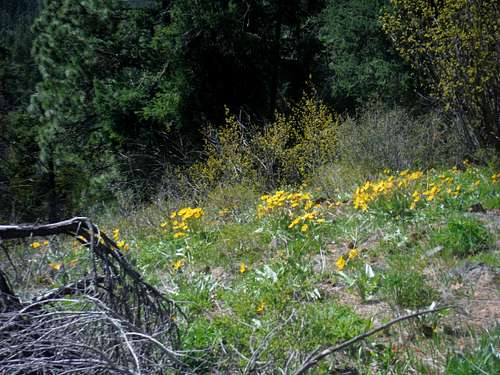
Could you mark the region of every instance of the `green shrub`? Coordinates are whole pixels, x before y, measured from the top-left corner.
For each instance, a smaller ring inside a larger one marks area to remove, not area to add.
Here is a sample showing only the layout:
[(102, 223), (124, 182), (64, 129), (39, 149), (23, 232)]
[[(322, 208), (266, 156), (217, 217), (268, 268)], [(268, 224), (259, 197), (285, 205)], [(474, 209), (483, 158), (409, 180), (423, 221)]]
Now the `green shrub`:
[(385, 274), (381, 284), (380, 291), (382, 298), (390, 304), (395, 304), (403, 308), (416, 309), (430, 305), (438, 296), (437, 292), (426, 280), (419, 269), (411, 268), (410, 264), (414, 261), (409, 258), (397, 257), (392, 260), (390, 268)]
[(491, 234), (488, 231), (481, 223), (475, 220), (463, 217), (450, 220), (447, 224), (435, 230), (431, 235), (431, 245), (435, 246), (443, 246), (443, 252), (448, 255), (453, 256), (466, 257), (486, 250), (491, 246), (492, 240)]

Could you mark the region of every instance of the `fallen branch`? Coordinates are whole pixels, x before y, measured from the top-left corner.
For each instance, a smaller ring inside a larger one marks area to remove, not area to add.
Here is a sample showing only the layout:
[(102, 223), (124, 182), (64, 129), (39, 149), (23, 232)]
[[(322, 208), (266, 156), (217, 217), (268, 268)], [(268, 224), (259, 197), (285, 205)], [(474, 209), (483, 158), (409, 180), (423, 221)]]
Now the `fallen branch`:
[(0, 374), (78, 373), (93, 374), (109, 373), (126, 374), (156, 374), (168, 369), (190, 373), (190, 368), (183, 363), (179, 351), (179, 335), (173, 316), (180, 312), (166, 296), (144, 280), (128, 261), (115, 242), (111, 239), (86, 217), (76, 217), (71, 219), (44, 225), (0, 225), (0, 241), (25, 238), (36, 236), (69, 235), (77, 240), (89, 250), (85, 253), (91, 259), (91, 272), (58, 288), (42, 292), (28, 300), (22, 300), (16, 292), (9, 280), (7, 274), (0, 268)]
[(55, 223), (40, 225), (0, 225), (0, 240), (4, 240), (24, 238), (35, 236), (45, 236), (63, 234), (78, 235), (84, 227), (92, 226), (90, 219), (85, 217), (74, 217), (74, 218)]
[(397, 323), (417, 317), (441, 311), (447, 309), (454, 307), (452, 306), (442, 306), (442, 307), (419, 311), (403, 316), (397, 318), (389, 322), (357, 336), (351, 339), (334, 346), (327, 348), (318, 352), (317, 350), (309, 354), (305, 361), (301, 365), (292, 375), (298, 375), (303, 374), (311, 368), (318, 364), (321, 360), (327, 356), (345, 348), (353, 344), (388, 328)]

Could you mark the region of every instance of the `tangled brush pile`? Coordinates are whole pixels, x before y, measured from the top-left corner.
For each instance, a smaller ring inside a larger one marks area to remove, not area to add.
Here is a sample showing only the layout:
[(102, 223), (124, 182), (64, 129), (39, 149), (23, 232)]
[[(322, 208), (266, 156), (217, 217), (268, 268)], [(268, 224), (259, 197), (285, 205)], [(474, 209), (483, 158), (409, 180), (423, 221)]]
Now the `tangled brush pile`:
[(179, 334), (174, 320), (175, 306), (160, 292), (142, 279), (124, 257), (116, 243), (99, 230), (89, 219), (77, 217), (63, 222), (38, 226), (0, 226), (0, 241), (26, 237), (65, 234), (73, 236), (88, 249), (87, 254), (92, 265), (90, 274), (52, 290), (46, 291), (26, 300), (13, 291), (6, 272), (0, 266), (0, 374), (161, 374), (169, 369), (186, 373), (191, 372), (183, 362), (182, 355), (179, 351)]

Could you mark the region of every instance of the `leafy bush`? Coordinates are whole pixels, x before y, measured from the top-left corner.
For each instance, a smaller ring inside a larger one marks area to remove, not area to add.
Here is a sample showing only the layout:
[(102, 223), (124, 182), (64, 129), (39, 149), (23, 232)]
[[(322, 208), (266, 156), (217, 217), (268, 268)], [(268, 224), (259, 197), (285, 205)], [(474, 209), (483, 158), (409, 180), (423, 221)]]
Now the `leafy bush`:
[(393, 41), (399, 53), (419, 72), (421, 80), (426, 83), (432, 97), (464, 120), (456, 123), (455, 131), (465, 134), (469, 146), (475, 147), (480, 143), (498, 148), (498, 142), (500, 137), (498, 123), (499, 111), (498, 102), (499, 78), (498, 19), (500, 8), (498, 1), (490, 0), (464, 1), (442, 1), (438, 2), (419, 0), (393, 0), (382, 18), (383, 27)]
[(219, 184), (228, 185), (254, 181), (256, 179), (251, 152), (249, 145), (249, 133), (242, 123), (226, 109), (226, 120), (224, 125), (219, 130), (213, 127), (209, 127), (205, 134), (205, 143), (203, 151), (205, 159), (192, 165), (188, 171), (188, 178), (194, 188), (201, 191), (208, 191), (214, 188)]

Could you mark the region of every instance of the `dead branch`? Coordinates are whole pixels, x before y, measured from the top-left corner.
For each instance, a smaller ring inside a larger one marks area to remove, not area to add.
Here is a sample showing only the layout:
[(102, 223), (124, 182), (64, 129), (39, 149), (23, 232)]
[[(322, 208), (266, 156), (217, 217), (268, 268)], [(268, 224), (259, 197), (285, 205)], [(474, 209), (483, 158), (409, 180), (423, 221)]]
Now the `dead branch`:
[(160, 374), (169, 369), (175, 372), (191, 373), (190, 369), (182, 361), (183, 353), (179, 352), (179, 335), (173, 316), (178, 311), (171, 300), (151, 285), (144, 281), (140, 274), (132, 267), (116, 244), (86, 217), (77, 217), (64, 221), (43, 225), (0, 225), (0, 241), (38, 236), (67, 235), (74, 237), (87, 248), (92, 267), (90, 274), (52, 290), (45, 291), (24, 302), (15, 291), (8, 279), (7, 274), (0, 269), (0, 374)]
[(394, 319), (389, 322), (341, 343), (335, 346), (329, 347), (320, 351), (316, 350), (309, 354), (306, 359), (301, 365), (292, 375), (299, 375), (304, 373), (316, 365), (325, 357), (338, 351), (348, 347), (355, 343), (386, 329), (397, 323), (414, 318), (452, 308), (454, 306), (442, 306), (442, 307), (419, 311), (403, 316)]

